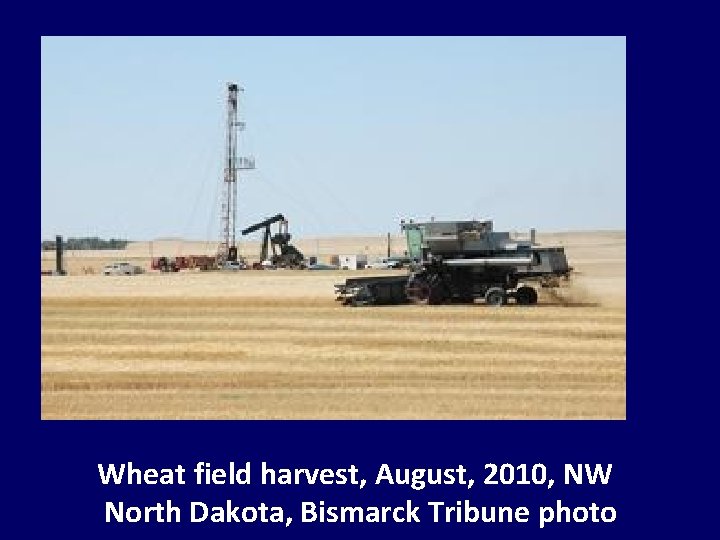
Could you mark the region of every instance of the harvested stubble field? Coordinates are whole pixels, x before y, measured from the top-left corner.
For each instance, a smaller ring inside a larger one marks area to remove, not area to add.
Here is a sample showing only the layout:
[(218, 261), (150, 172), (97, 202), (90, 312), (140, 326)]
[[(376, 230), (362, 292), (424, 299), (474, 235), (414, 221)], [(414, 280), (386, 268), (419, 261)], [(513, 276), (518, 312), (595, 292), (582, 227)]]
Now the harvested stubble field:
[(555, 295), (542, 294), (540, 306), (491, 308), (483, 306), (408, 306), (345, 308), (333, 301), (332, 286), (349, 275), (342, 272), (273, 272), (149, 274), (129, 277), (80, 276), (42, 277), (42, 418), (214, 418), (218, 419), (309, 418), (625, 418), (625, 245), (624, 232), (567, 235), (565, 245), (579, 274), (570, 287)]

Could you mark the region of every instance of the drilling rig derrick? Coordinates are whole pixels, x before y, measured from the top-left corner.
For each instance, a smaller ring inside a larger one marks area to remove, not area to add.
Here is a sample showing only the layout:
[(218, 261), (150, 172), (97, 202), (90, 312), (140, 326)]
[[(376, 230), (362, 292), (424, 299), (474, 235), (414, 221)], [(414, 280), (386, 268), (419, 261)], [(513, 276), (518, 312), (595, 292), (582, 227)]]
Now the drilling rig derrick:
[(228, 83), (227, 88), (226, 117), (226, 130), (225, 153), (223, 176), (223, 197), (221, 213), (222, 231), (222, 239), (218, 250), (217, 259), (220, 266), (227, 261), (237, 261), (236, 231), (237, 215), (237, 191), (238, 171), (255, 169), (254, 157), (238, 156), (238, 131), (245, 130), (245, 123), (238, 120), (238, 95), (245, 90), (236, 83)]

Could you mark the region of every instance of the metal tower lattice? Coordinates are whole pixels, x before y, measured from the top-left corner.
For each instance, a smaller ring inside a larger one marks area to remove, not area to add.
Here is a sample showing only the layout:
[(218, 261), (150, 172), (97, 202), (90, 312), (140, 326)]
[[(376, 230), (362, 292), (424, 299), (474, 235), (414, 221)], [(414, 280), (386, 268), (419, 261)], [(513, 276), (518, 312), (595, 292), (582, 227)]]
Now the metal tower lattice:
[(255, 162), (253, 157), (239, 157), (237, 150), (238, 141), (237, 132), (245, 129), (245, 123), (238, 120), (238, 94), (245, 90), (234, 83), (228, 83), (227, 88), (226, 123), (226, 140), (223, 179), (223, 197), (221, 213), (222, 231), (222, 239), (218, 255), (219, 262), (237, 260), (236, 232), (237, 214), (237, 183), (239, 170), (249, 170), (255, 168)]

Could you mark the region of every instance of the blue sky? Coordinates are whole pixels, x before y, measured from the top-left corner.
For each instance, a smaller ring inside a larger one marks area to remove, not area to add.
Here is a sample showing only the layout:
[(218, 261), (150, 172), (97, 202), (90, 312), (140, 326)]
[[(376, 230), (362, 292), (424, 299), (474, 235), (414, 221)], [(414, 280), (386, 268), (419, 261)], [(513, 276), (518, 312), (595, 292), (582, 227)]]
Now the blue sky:
[(240, 109), (248, 128), (240, 138), (240, 153), (255, 155), (257, 170), (240, 176), (238, 221), (241, 227), (281, 211), (288, 217), (292, 233), (303, 236), (396, 232), (402, 217), (450, 219), (493, 218), (499, 230), (624, 229), (626, 176), (625, 39), (621, 37), (469, 37), (155, 38), (53, 37), (41, 39), (41, 231), (44, 239), (56, 234), (141, 239), (180, 237), (209, 240), (220, 237), (219, 192), (222, 167), (226, 82), (236, 81), (246, 88)]

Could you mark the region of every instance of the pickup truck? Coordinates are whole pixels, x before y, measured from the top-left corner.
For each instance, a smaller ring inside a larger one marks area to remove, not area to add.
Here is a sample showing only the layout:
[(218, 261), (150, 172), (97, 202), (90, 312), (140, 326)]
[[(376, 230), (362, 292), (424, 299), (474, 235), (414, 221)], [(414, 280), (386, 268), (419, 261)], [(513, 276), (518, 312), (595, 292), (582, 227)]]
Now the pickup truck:
[(392, 258), (382, 258), (374, 262), (367, 265), (366, 268), (375, 269), (393, 269), (402, 267), (402, 263), (399, 261)]
[(221, 270), (230, 271), (236, 271), (243, 270), (247, 269), (247, 264), (241, 261), (226, 261), (221, 265)]
[(127, 262), (115, 262), (105, 266), (103, 269), (103, 275), (109, 276), (110, 275), (134, 275), (143, 273), (143, 269), (139, 266), (133, 265)]

